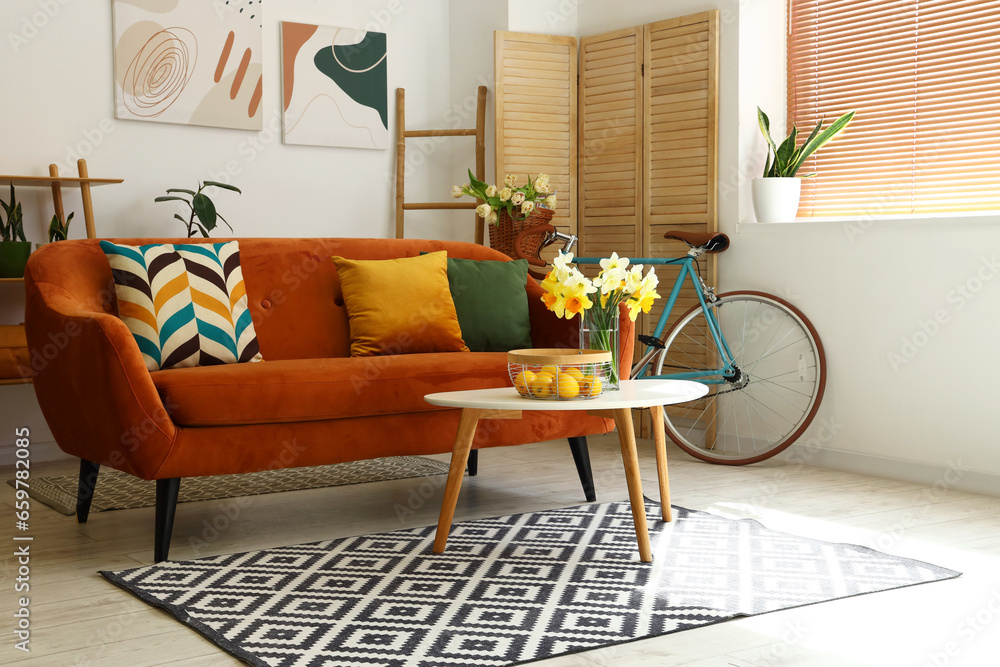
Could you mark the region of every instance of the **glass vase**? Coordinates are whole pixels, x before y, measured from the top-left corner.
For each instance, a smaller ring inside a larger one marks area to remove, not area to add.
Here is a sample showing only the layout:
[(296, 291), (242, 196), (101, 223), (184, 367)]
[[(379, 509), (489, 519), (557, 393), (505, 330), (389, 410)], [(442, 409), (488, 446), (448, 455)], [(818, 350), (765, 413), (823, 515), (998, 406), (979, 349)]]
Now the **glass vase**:
[(580, 349), (587, 349), (609, 351), (612, 356), (611, 371), (608, 378), (607, 390), (617, 390), (620, 384), (619, 371), (619, 312), (617, 306), (605, 310), (596, 304), (592, 308), (582, 311), (580, 321), (580, 330), (579, 335)]

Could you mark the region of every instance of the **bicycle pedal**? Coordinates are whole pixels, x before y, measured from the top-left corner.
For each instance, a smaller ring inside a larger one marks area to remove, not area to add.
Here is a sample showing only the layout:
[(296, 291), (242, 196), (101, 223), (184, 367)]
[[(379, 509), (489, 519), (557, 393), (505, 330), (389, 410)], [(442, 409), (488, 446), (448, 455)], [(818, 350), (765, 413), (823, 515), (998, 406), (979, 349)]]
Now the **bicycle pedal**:
[(645, 345), (651, 347), (658, 349), (664, 349), (665, 345), (658, 338), (647, 335), (641, 334), (637, 336), (639, 342)]

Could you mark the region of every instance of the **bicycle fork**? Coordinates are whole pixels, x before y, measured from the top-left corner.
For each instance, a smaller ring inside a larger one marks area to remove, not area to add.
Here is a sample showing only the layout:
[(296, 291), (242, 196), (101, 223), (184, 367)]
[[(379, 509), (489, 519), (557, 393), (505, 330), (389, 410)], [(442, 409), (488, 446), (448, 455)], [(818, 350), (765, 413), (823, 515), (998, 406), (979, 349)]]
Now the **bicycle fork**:
[[(697, 370), (689, 369), (684, 372), (673, 372), (668, 375), (672, 379), (682, 379), (699, 381), (705, 384), (730, 384), (735, 389), (742, 389), (748, 382), (748, 378), (735, 363), (735, 357), (722, 331), (714, 306), (719, 298), (714, 291), (694, 269), (694, 260), (682, 264), (681, 271), (687, 273), (695, 290), (701, 310), (705, 316), (708, 332), (720, 357), (721, 368), (711, 370)], [(659, 322), (652, 337), (640, 336), (639, 341), (647, 345), (647, 352), (633, 367), (631, 378), (643, 376), (646, 369), (656, 356), (666, 352), (662, 336), (666, 323), (665, 320)], [(672, 309), (684, 280), (677, 280), (664, 308)], [(689, 256), (696, 258), (697, 254), (689, 253)]]

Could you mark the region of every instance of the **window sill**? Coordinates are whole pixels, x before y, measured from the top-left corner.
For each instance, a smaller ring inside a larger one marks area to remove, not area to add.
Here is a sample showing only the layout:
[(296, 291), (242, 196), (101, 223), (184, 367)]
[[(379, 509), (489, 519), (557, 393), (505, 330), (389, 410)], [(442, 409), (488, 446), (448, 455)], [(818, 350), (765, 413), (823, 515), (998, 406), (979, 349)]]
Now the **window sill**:
[(778, 223), (741, 222), (737, 224), (736, 233), (767, 233), (782, 229), (795, 233), (808, 228), (828, 229), (837, 227), (864, 231), (875, 228), (880, 229), (895, 229), (909, 231), (920, 229), (992, 229), (1000, 227), (1000, 213), (976, 213), (975, 214), (931, 216), (908, 216), (869, 218), (860, 217), (846, 218), (801, 218), (794, 221)]

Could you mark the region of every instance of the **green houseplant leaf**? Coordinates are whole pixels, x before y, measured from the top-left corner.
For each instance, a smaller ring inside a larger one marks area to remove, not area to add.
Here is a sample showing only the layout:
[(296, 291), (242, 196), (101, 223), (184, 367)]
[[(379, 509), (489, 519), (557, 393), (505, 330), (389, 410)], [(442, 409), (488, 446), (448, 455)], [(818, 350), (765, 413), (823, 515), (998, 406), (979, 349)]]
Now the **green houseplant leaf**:
[(68, 239), (68, 230), (71, 222), (74, 216), (74, 212), (71, 212), (67, 218), (65, 224), (62, 224), (57, 215), (53, 215), (50, 224), (48, 232), (49, 242), (54, 242)]
[(199, 192), (192, 200), (192, 206), (195, 214), (203, 227), (210, 231), (214, 229), (217, 223), (217, 212), (214, 203), (205, 195)]
[(803, 146), (797, 159), (789, 165), (790, 175), (794, 176), (805, 161), (817, 150), (830, 141), (846, 128), (856, 113), (852, 111), (843, 115), (831, 124), (826, 130), (820, 131), (823, 121), (821, 120)]
[(203, 187), (216, 187), (235, 192), (242, 194), (242, 191), (237, 187), (229, 184), (213, 181), (205, 181)]
[(794, 177), (807, 159), (816, 151), (843, 131), (855, 115), (854, 111), (846, 113), (824, 130), (822, 127), (825, 119), (821, 119), (808, 136), (803, 144), (797, 148), (798, 129), (793, 126), (790, 133), (782, 142), (780, 146), (776, 146), (770, 134), (770, 123), (766, 114), (758, 107), (758, 125), (768, 145), (768, 152), (763, 173), (763, 177)]

